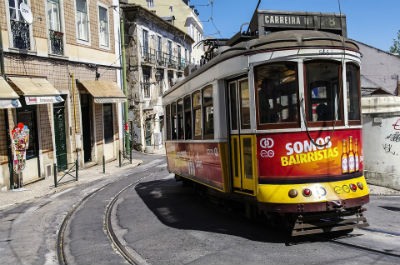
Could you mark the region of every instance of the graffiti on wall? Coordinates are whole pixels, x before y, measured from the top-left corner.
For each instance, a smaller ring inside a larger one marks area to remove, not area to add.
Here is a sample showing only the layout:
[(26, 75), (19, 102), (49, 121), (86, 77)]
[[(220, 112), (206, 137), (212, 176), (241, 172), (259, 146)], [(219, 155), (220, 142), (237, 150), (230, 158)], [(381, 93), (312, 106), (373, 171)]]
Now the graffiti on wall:
[[(386, 141), (382, 146), (385, 152), (385, 153), (397, 156), (399, 155), (399, 152), (396, 152), (394, 144), (400, 142), (400, 119), (399, 117), (394, 124), (392, 124), (394, 130), (396, 130), (392, 133), (391, 133), (385, 137), (385, 141)], [(389, 141), (390, 143), (386, 142)]]

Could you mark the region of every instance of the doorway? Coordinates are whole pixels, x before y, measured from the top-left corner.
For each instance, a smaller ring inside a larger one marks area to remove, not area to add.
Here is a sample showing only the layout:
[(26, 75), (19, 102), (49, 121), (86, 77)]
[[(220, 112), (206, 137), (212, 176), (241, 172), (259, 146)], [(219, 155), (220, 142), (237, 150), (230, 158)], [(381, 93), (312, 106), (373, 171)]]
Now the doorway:
[(65, 101), (57, 104), (54, 104), (53, 109), (54, 124), (55, 142), (56, 151), (57, 167), (58, 171), (62, 171), (67, 169), (67, 147), (65, 125)]
[(232, 174), (234, 191), (254, 194), (255, 188), (255, 163), (256, 157), (255, 146), (256, 140), (254, 134), (244, 133), (250, 129), (250, 92), (247, 78), (235, 80), (228, 83), (229, 106), (230, 122), (231, 169)]
[(91, 118), (92, 116), (92, 104), (91, 100), (90, 95), (86, 94), (81, 94), (81, 104), (82, 126), (83, 145), (84, 157), (84, 163), (91, 162), (92, 160), (92, 148), (93, 138), (92, 131), (93, 123)]

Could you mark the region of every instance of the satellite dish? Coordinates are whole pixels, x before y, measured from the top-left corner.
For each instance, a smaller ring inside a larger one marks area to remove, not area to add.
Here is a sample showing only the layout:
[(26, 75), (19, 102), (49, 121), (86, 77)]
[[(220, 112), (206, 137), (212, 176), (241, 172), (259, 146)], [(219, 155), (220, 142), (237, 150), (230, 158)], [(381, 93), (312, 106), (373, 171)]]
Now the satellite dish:
[(26, 4), (22, 2), (19, 7), (20, 9), (21, 14), (24, 19), (28, 24), (32, 24), (33, 20), (33, 16), (30, 7)]

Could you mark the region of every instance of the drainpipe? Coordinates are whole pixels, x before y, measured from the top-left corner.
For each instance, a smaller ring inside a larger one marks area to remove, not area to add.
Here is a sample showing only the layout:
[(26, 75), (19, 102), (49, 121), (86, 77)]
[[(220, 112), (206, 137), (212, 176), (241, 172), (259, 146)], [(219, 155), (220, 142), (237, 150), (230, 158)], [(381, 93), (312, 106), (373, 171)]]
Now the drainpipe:
[[(127, 90), (126, 71), (126, 59), (125, 42), (124, 17), (123, 10), (121, 9), (120, 25), (121, 45), (121, 49), (122, 77), (122, 81), (123, 91), (124, 95), (128, 98)], [(124, 104), (124, 113), (123, 119), (124, 117), (124, 132), (125, 154), (129, 156), (131, 151), (130, 148), (130, 137), (128, 119), (128, 100), (126, 100)]]
[(2, 35), (2, 31), (1, 22), (0, 24), (0, 68), (1, 74), (4, 78), (5, 76), (4, 59), (3, 44)]

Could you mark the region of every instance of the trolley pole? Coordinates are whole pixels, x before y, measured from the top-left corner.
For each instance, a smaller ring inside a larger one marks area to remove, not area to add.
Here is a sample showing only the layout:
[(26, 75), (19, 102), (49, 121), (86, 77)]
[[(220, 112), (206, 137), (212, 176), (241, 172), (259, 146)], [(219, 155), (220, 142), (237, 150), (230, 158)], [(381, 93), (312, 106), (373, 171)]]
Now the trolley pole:
[[(126, 70), (126, 58), (125, 43), (124, 16), (123, 11), (124, 10), (120, 9), (121, 14), (120, 15), (120, 24), (121, 46), (121, 50), (122, 78), (122, 83), (124, 95), (127, 97), (127, 91)], [(124, 137), (125, 151), (128, 156), (130, 152), (130, 146), (128, 118), (128, 99), (124, 104), (124, 124), (123, 129), (124, 127)]]

